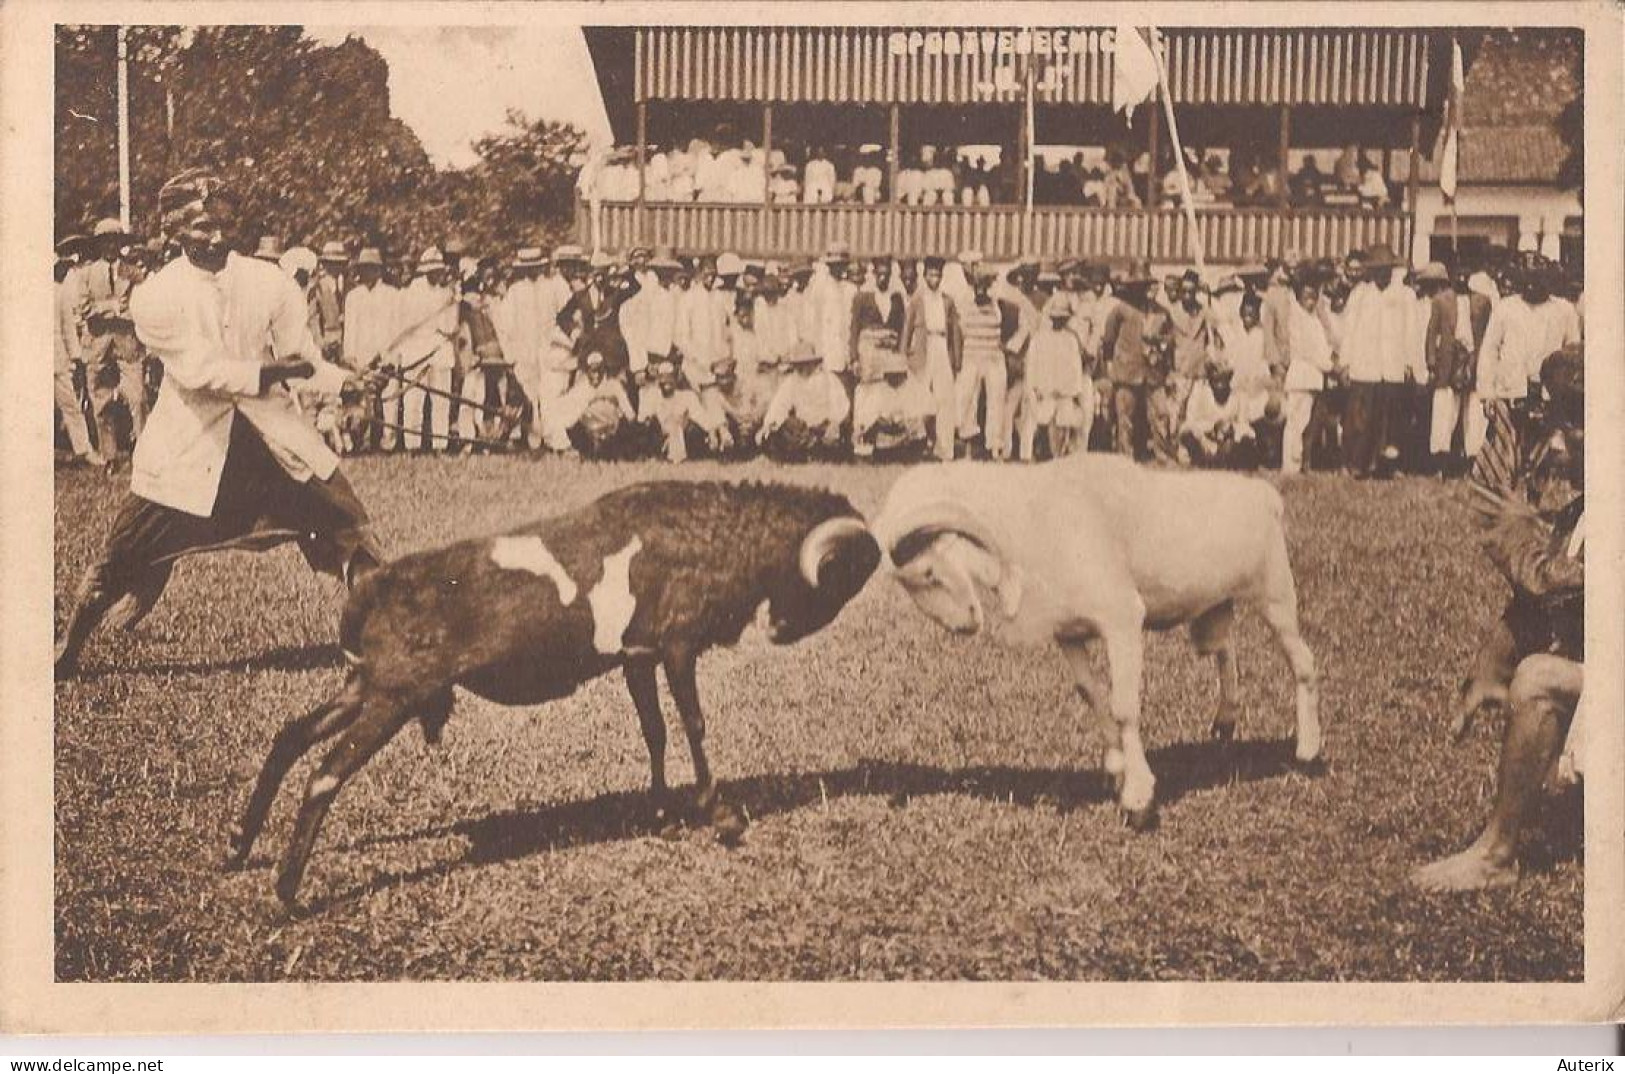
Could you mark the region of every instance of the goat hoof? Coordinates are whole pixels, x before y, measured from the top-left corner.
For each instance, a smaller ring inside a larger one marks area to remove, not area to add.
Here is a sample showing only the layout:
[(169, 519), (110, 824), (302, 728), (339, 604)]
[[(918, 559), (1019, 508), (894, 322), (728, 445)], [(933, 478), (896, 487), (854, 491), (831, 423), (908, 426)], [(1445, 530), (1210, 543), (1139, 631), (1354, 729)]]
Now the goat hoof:
[(1159, 817), (1156, 805), (1153, 803), (1139, 809), (1123, 809), (1124, 821), (1130, 829), (1136, 832), (1143, 833), (1154, 830), (1158, 826)]
[(1295, 759), (1291, 762), (1293, 769), (1301, 774), (1311, 777), (1319, 777), (1325, 775), (1328, 770), (1327, 762), (1322, 755), (1306, 761)]
[(738, 807), (719, 800), (713, 806), (710, 813), (710, 820), (718, 840), (726, 846), (733, 847), (739, 845), (743, 840), (748, 824)]

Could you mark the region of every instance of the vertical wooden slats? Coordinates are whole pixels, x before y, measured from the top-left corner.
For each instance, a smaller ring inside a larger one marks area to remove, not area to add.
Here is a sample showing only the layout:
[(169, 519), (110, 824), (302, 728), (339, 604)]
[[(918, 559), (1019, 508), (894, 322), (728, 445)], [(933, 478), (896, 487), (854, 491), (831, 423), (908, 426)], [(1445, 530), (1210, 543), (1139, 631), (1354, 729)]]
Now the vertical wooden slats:
[[(632, 92), (635, 100), (765, 100), (818, 102), (975, 104), (990, 101), (1020, 101), (1027, 67), (1038, 54), (983, 52), (978, 29), (962, 33), (958, 52), (917, 50), (899, 55), (891, 52), (888, 28), (733, 27), (642, 27), (634, 29)], [(1410, 30), (1259, 30), (1178, 29), (1165, 34), (1169, 92), (1177, 103), (1256, 105), (1301, 104), (1427, 107), (1430, 36)], [(1049, 53), (1046, 65), (1057, 70), (1059, 90), (1045, 97), (1060, 104), (1109, 102), (1114, 59), (1097, 29), (1071, 33), (1067, 54)], [(1016, 89), (984, 94), (980, 87), (996, 83), (999, 75), (1013, 76)]]

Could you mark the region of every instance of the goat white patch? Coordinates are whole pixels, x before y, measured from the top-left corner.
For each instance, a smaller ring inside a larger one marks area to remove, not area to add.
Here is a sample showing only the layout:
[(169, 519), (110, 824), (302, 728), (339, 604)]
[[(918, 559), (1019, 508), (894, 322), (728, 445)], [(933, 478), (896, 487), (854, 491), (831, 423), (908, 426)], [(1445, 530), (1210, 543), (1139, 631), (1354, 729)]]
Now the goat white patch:
[(573, 604), (578, 594), (578, 587), (539, 537), (530, 536), (495, 538), (491, 553), (491, 560), (502, 569), (526, 571), (551, 580), (556, 587), (561, 603), (566, 606)]
[(636, 612), (636, 600), (630, 589), (630, 574), (631, 560), (643, 549), (641, 538), (634, 537), (622, 550), (604, 559), (602, 579), (590, 590), (588, 597), (594, 618), (594, 646), (602, 654), (615, 654), (624, 650), (624, 634)]

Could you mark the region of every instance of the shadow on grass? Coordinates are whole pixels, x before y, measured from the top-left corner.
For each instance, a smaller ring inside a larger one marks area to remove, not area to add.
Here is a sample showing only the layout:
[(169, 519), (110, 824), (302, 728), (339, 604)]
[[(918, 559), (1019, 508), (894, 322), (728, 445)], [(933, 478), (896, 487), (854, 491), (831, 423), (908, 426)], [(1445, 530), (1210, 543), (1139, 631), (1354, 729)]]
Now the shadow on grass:
[[(844, 797), (885, 796), (893, 808), (904, 808), (910, 799), (956, 794), (1025, 807), (1043, 803), (1062, 811), (1114, 803), (1117, 796), (1110, 780), (1102, 771), (1083, 769), (1032, 769), (1003, 766), (977, 766), (955, 769), (912, 763), (865, 760), (850, 768), (819, 772), (757, 775), (721, 783), (721, 798), (756, 821)], [(520, 859), (541, 852), (668, 834), (671, 822), (657, 817), (649, 793), (641, 790), (606, 793), (589, 799), (506, 811), (414, 832), (358, 839), (334, 849), (363, 852), (369, 847), (457, 836), (469, 841), (463, 857), (395, 874), (387, 874), (310, 904), (314, 913), (382, 890), (436, 878), (462, 869)], [(1148, 761), (1158, 778), (1158, 801), (1165, 806), (1195, 791), (1277, 777), (1295, 768), (1292, 740), (1180, 743), (1149, 752)]]
[(141, 664), (136, 666), (104, 665), (80, 669), (72, 681), (93, 682), (106, 677), (125, 675), (213, 674), (222, 672), (249, 673), (274, 671), (291, 672), (313, 671), (341, 667), (344, 663), (339, 648), (333, 643), (281, 646), (252, 655), (228, 656), (196, 661), (173, 661)]

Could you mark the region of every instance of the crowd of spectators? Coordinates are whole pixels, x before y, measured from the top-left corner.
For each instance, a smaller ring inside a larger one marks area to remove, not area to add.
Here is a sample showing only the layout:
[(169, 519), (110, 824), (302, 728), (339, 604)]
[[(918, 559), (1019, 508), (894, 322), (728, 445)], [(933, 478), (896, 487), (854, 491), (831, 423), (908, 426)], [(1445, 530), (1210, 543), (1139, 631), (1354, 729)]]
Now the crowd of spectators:
[[(904, 151), (892, 190), (884, 147), (871, 143), (852, 146), (820, 145), (763, 150), (747, 139), (720, 146), (697, 137), (682, 146), (650, 146), (643, 163), (644, 200), (655, 203), (822, 204), (830, 203), (985, 206), (1022, 203), (1025, 193), (1011, 154), (990, 146), (965, 147), (925, 145)], [(1277, 150), (1240, 146), (1224, 150), (1186, 150), (1185, 169), (1194, 205), (1378, 208), (1392, 205), (1396, 193), (1375, 156), (1349, 144), (1325, 170), (1314, 152), (1305, 152), (1297, 170), (1283, 176)], [(1035, 204), (1135, 209), (1152, 203), (1179, 206), (1185, 194), (1178, 170), (1164, 160), (1153, 178), (1148, 153), (1138, 146), (1111, 145), (1098, 152), (1074, 151), (1070, 157), (1044, 152), (1034, 156), (1033, 195)], [(615, 203), (635, 202), (640, 194), (636, 148), (619, 147), (587, 163), (578, 183), (584, 199)]]
[[(1206, 275), (1193, 269), (1155, 278), (1144, 263), (1072, 259), (993, 266), (972, 250), (951, 258), (855, 257), (838, 243), (817, 260), (778, 262), (640, 248), (616, 255), (568, 246), (478, 258), (453, 239), (406, 262), (338, 241), (286, 250), (269, 237), (252, 254), (277, 263), (308, 304), (311, 345), (357, 378), (340, 399), (307, 398), (309, 416), (337, 451), (535, 452), (610, 458), (768, 455), (781, 460), (974, 456), (1025, 461), (1095, 449), (1173, 465), (1344, 470), (1362, 477), (1399, 472), (1457, 473), (1478, 449), (1495, 412), (1538, 403), (1538, 371), (1546, 355), (1580, 341), (1580, 283), (1537, 257), (1488, 267), (1403, 264), (1387, 247), (1353, 251), (1341, 262), (1282, 259)], [(91, 237), (66, 239), (57, 252), (57, 407), (62, 438), (78, 457), (111, 465), (137, 436), (160, 375), (129, 322), (128, 298), (147, 272), (176, 254), (104, 221)]]

